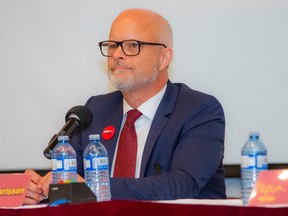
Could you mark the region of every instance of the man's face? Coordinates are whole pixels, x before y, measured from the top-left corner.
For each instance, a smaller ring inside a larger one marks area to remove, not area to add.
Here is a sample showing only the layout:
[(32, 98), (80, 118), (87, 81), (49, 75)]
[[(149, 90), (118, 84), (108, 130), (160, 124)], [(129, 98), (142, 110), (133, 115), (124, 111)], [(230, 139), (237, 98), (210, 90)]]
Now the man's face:
[[(159, 72), (160, 58), (161, 50), (164, 48), (161, 46), (140, 45), (140, 54), (133, 56), (128, 56), (124, 54), (120, 46), (116, 50), (112, 57), (108, 57), (108, 75), (111, 82), (114, 87), (122, 91), (133, 90), (153, 84), (158, 78)], [(147, 29), (145, 25), (140, 25), (127, 19), (120, 19), (113, 23), (110, 33), (110, 37), (109, 40), (119, 41), (128, 40), (130, 39), (148, 42), (159, 42), (154, 39), (155, 32), (151, 32), (151, 30)]]

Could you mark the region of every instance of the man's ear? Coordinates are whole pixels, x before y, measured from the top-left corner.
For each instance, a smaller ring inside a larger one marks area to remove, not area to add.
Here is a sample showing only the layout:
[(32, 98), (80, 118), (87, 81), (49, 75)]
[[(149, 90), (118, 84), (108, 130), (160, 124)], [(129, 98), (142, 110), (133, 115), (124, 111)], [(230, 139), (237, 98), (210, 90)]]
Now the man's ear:
[(172, 60), (173, 56), (173, 50), (170, 48), (166, 48), (161, 50), (160, 59), (159, 69), (160, 71), (167, 67), (168, 67)]

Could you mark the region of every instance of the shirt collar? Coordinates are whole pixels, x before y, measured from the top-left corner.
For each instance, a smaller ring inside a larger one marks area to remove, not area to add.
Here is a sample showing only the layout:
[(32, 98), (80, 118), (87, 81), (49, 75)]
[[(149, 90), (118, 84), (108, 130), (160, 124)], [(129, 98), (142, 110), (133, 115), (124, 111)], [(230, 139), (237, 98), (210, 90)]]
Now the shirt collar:
[[(153, 120), (154, 116), (159, 105), (163, 97), (167, 87), (167, 83), (158, 93), (148, 100), (142, 104), (137, 108), (140, 112), (151, 120)], [(127, 115), (125, 114), (132, 109), (133, 109), (132, 107), (128, 105), (128, 104), (123, 98), (123, 115)]]

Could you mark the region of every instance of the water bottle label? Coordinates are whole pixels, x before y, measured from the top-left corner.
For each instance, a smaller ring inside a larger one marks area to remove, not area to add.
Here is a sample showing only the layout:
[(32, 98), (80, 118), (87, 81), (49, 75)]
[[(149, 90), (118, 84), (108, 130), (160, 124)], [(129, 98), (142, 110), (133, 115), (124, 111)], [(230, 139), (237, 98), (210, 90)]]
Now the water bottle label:
[(265, 154), (249, 154), (247, 155), (242, 155), (242, 157), (241, 168), (246, 169), (266, 169), (268, 168), (267, 155)]
[(86, 170), (101, 170), (108, 169), (108, 157), (85, 157), (84, 160), (84, 166)]
[(93, 169), (92, 168), (91, 162), (91, 158), (89, 157), (85, 158), (84, 159), (84, 169), (89, 170)]
[(257, 168), (260, 169), (268, 169), (268, 164), (267, 155), (257, 155), (256, 162), (257, 160)]
[(55, 171), (76, 171), (77, 169), (77, 163), (76, 159), (52, 159), (52, 170)]

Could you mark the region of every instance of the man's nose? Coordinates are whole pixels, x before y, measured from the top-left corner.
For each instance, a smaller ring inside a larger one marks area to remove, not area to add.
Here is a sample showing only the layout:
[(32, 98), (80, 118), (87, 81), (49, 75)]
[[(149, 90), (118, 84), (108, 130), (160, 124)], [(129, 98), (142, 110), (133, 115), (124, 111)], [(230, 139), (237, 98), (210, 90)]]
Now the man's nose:
[(119, 58), (124, 59), (126, 56), (124, 52), (123, 51), (122, 47), (119, 45), (116, 49), (114, 53), (113, 54), (113, 58), (118, 59)]

